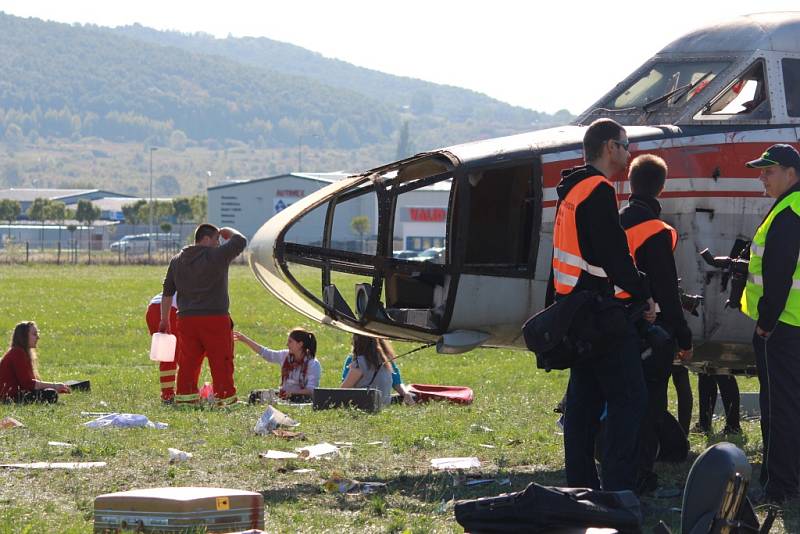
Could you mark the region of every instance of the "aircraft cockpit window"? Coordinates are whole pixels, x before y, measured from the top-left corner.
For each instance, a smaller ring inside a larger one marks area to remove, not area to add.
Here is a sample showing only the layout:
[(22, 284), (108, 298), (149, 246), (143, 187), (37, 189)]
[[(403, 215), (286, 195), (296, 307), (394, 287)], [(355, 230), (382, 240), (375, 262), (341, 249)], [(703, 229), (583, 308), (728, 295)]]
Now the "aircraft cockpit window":
[(653, 106), (657, 105), (667, 107), (681, 106), (688, 102), (701, 93), (710, 82), (730, 64), (719, 60), (714, 62), (687, 61), (683, 62), (664, 62), (655, 64), (640, 77), (631, 83), (606, 106), (612, 109), (638, 108), (647, 111), (654, 111)]
[(344, 195), (336, 201), (332, 223), (330, 249), (343, 250), (367, 254), (375, 254), (377, 246), (377, 198), (372, 184), (368, 182), (364, 187)]
[(782, 61), (782, 66), (784, 81), (784, 89), (786, 97), (786, 102), (787, 112), (790, 117), (800, 117), (800, 59), (784, 58)]
[(758, 61), (709, 102), (702, 111), (703, 116), (746, 116), (751, 117), (755, 116), (769, 118), (769, 109), (766, 82), (763, 62)]

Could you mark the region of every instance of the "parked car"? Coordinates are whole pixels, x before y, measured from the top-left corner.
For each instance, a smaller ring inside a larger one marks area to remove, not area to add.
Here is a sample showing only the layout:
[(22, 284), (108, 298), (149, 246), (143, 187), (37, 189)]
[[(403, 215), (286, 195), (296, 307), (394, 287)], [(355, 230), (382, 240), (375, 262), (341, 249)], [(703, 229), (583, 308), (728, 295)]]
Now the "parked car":
[[(146, 253), (148, 250), (149, 234), (140, 234), (136, 235), (124, 235), (121, 239), (110, 244), (111, 251), (135, 254)], [(153, 234), (152, 240), (153, 242), (152, 251), (161, 250), (170, 247), (178, 246), (180, 237), (177, 233), (162, 233), (158, 234)]]
[(443, 264), (444, 262), (445, 247), (432, 247), (425, 250), (420, 253), (415, 257), (407, 258), (411, 261), (423, 261), (432, 262), (436, 263)]
[(420, 252), (416, 250), (398, 250), (393, 252), (393, 258), (398, 259), (409, 259), (418, 256)]

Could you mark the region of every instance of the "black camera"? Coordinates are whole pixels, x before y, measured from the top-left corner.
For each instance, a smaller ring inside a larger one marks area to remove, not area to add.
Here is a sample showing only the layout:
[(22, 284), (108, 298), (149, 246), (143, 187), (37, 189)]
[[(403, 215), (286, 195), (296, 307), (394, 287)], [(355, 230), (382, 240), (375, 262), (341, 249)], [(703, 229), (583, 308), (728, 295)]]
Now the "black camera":
[(707, 264), (722, 271), (721, 288), (723, 291), (727, 289), (728, 283), (730, 280), (730, 294), (725, 306), (736, 309), (740, 309), (741, 305), (741, 298), (744, 291), (747, 280), (749, 263), (750, 241), (745, 241), (738, 238), (729, 256), (714, 256), (707, 248), (700, 252), (700, 255)]

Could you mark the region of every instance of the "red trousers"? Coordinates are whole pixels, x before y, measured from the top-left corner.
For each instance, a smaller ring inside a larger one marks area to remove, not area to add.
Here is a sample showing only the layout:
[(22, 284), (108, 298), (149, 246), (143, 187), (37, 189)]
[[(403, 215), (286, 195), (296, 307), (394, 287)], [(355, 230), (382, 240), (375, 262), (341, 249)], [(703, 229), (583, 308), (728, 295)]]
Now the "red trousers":
[(175, 399), (177, 403), (199, 403), (198, 379), (203, 358), (207, 356), (212, 378), (214, 394), (219, 405), (226, 405), (236, 402), (236, 389), (234, 385), (234, 370), (233, 323), (228, 315), (216, 315), (212, 316), (177, 316), (177, 333), (182, 352), (177, 378), (177, 389)]
[[(180, 342), (176, 345), (175, 358), (173, 362), (159, 362), (160, 381), (161, 391), (161, 399), (167, 401), (173, 399), (176, 380), (176, 370), (179, 364), (180, 346)], [(146, 320), (150, 336), (159, 331), (160, 319), (160, 304), (150, 304), (147, 309), (146, 316)], [(172, 307), (169, 314), (170, 330), (174, 332), (177, 322), (176, 309)]]

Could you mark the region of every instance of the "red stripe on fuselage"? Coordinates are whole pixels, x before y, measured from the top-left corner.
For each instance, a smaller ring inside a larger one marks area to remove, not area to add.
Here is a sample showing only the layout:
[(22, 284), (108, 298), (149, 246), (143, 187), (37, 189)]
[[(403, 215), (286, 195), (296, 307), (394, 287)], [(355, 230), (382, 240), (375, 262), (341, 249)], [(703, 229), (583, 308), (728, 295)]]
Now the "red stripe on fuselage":
[[(765, 198), (764, 192), (752, 191), (674, 191), (670, 192), (666, 191), (660, 194), (658, 198), (729, 198), (738, 197)], [(554, 207), (558, 201), (552, 200), (542, 201), (542, 208)], [(629, 199), (629, 193), (620, 193), (616, 195), (619, 202)]]
[[(731, 143), (711, 145), (693, 145), (671, 148), (640, 151), (636, 150), (631, 153), (632, 158), (645, 153), (656, 155), (664, 159), (669, 168), (668, 179), (693, 178), (736, 178), (751, 179), (759, 177), (759, 170), (745, 167), (745, 162), (758, 158), (763, 151), (774, 143), (766, 142), (754, 142), (752, 143)], [(555, 187), (561, 179), (561, 170), (581, 165), (583, 161), (579, 159), (571, 159), (543, 164), (543, 184), (545, 188)], [(627, 180), (627, 172), (608, 178), (613, 182), (623, 182)], [(722, 196), (760, 196), (749, 194), (719, 195)], [(662, 196), (671, 196), (668, 192)], [(690, 196), (702, 196), (697, 193)]]

